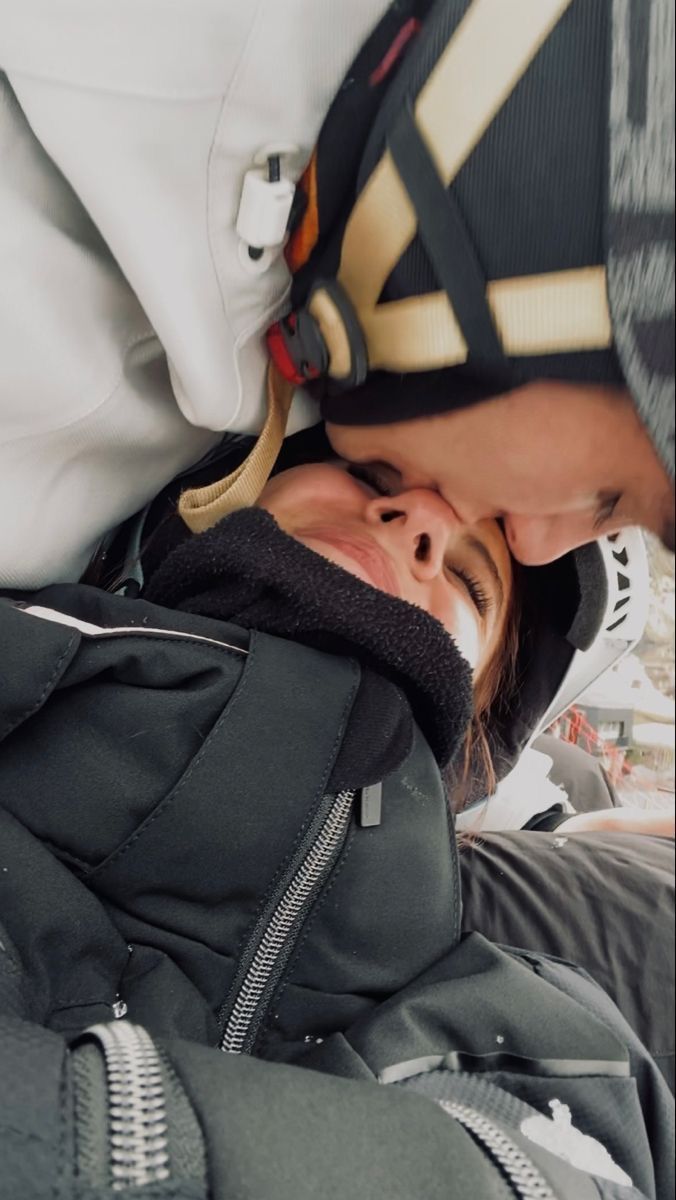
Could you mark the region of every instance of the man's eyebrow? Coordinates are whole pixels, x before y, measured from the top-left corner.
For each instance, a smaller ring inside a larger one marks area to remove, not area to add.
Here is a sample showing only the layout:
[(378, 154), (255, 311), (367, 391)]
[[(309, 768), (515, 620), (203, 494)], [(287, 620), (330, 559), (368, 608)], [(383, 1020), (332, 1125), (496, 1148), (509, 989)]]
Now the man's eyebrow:
[(504, 590), (503, 583), (498, 568), (492, 555), (484, 543), (479, 539), (469, 534), (466, 538), (466, 545), (480, 556), (486, 565), (495, 583), (500, 607), (504, 602)]

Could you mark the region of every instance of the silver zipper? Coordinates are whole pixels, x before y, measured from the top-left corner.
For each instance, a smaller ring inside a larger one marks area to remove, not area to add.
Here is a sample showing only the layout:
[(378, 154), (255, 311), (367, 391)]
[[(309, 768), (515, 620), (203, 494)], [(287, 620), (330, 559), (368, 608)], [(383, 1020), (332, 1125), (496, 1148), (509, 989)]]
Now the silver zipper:
[(110, 1169), (113, 1191), (120, 1191), (166, 1180), (170, 1177), (165, 1096), (159, 1055), (149, 1035), (143, 1027), (121, 1020), (113, 1024), (98, 1024), (87, 1030), (88, 1035), (95, 1037), (101, 1045), (105, 1059), (109, 1104), (108, 1112), (109, 1126)]
[(241, 1053), (254, 1017), (280, 956), (299, 921), (306, 905), (316, 887), (322, 882), (339, 846), (343, 841), (350, 818), (355, 794), (353, 790), (345, 790), (338, 793), (314, 842), (283, 893), (264, 932), (238, 992), (220, 1044), (221, 1050), (228, 1053)]
[(533, 1162), (503, 1131), (476, 1109), (452, 1101), (439, 1101), (440, 1106), (451, 1116), (466, 1128), (478, 1142), (482, 1144), (507, 1177), (520, 1200), (556, 1200), (555, 1194), (547, 1181)]

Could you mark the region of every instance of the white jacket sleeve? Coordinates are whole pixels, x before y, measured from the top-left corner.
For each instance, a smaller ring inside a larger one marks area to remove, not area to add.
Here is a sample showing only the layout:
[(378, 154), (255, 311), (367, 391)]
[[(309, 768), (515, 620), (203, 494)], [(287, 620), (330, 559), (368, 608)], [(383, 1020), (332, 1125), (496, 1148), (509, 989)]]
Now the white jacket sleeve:
[[(387, 5), (385, 0), (56, 0), (4, 0), (0, 7), (0, 66), (5, 72), (0, 105), (0, 584), (26, 587), (78, 576), (100, 534), (146, 502), (169, 479), (196, 460), (226, 432), (257, 432), (263, 419), (265, 356), (260, 334), (279, 312), (288, 288), (288, 274), (280, 257), (261, 275), (243, 264), (235, 227), (243, 176), (263, 146), (295, 145), (286, 162), (292, 176), (301, 172), (347, 65)], [(299, 428), (317, 418), (308, 399), (300, 396), (289, 428)]]

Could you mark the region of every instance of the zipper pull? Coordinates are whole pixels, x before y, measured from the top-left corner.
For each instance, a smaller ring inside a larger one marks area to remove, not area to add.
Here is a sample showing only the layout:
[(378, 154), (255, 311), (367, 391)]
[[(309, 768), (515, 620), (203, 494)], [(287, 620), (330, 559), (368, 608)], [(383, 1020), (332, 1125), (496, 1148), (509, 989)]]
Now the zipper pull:
[(380, 825), (382, 818), (382, 782), (361, 788), (359, 802), (359, 826), (366, 828)]

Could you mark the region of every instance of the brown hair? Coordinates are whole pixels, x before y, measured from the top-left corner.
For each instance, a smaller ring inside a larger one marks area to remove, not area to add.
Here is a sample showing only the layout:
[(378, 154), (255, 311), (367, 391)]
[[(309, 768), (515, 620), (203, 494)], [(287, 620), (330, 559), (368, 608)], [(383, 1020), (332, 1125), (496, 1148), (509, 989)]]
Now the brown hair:
[(445, 780), (452, 812), (459, 813), (470, 800), (476, 798), (477, 789), (482, 790), (485, 797), (495, 792), (498, 783), (489, 740), (489, 717), (496, 699), (514, 689), (517, 654), (519, 646), (519, 628), (521, 609), (518, 565), (513, 563), (513, 581), (508, 610), (498, 649), (477, 679), (474, 689), (474, 706), (472, 718), (463, 747), (456, 760), (447, 771)]

